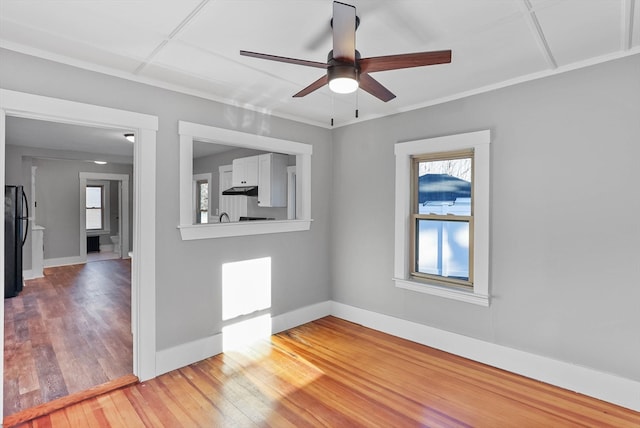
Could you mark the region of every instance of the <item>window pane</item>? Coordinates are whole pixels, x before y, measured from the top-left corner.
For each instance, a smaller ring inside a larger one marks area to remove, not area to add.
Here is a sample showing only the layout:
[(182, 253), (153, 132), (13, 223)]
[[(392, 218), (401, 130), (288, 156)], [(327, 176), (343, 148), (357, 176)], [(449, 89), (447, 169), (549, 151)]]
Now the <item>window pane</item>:
[(86, 209), (86, 229), (89, 230), (102, 229), (102, 209)]
[(469, 223), (462, 221), (430, 220), (418, 219), (416, 228), (418, 234), (416, 241), (416, 264), (415, 268), (417, 272), (464, 280), (469, 280)]
[(418, 194), (418, 214), (444, 214), (471, 215), (472, 162), (470, 157), (459, 159), (424, 161), (418, 162), (418, 184), (417, 188)]
[(200, 180), (196, 182), (195, 208), (196, 210), (196, 224), (204, 224), (208, 223), (208, 212), (209, 200), (208, 189), (208, 180)]
[(86, 208), (102, 208), (102, 187), (92, 187), (86, 186)]
[(208, 209), (208, 182), (199, 182), (199, 194), (200, 210), (205, 211), (209, 210)]

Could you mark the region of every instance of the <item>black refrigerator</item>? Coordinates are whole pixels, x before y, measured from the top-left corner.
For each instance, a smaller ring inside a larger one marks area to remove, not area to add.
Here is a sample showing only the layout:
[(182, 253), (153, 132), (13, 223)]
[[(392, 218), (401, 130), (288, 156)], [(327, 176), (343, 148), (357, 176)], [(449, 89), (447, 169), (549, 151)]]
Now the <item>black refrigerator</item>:
[(23, 247), (26, 240), (29, 226), (28, 213), (28, 202), (22, 186), (5, 185), (5, 190), (5, 294), (5, 298), (14, 297), (23, 289), (23, 268), (22, 264), (23, 256)]

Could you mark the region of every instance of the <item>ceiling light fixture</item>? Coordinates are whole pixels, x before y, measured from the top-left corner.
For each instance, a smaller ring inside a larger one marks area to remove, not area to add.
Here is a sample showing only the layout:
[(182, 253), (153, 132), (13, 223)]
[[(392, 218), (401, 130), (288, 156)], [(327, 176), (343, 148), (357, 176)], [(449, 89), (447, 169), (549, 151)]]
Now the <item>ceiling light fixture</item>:
[(94, 163), (100, 165), (104, 165), (108, 163), (105, 161), (100, 161), (96, 160), (95, 162), (94, 160)]
[(340, 94), (347, 94), (355, 92), (359, 88), (358, 75), (358, 69), (352, 64), (341, 64), (337, 65), (334, 65), (328, 68), (327, 73), (329, 83), (328, 84), (331, 91)]
[(134, 143), (135, 143), (135, 134), (133, 133), (125, 133), (124, 136), (129, 142)]

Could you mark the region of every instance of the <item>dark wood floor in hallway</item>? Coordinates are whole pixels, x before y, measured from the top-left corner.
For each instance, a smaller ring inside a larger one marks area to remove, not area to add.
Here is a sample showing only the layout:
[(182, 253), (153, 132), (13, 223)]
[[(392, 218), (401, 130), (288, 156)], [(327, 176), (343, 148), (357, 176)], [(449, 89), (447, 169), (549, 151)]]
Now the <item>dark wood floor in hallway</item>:
[(63, 267), (46, 268), (44, 278), (26, 281), (24, 290), (19, 296), (5, 300), (4, 386), (4, 416), (9, 415), (132, 373), (131, 294), (130, 261), (117, 259)]

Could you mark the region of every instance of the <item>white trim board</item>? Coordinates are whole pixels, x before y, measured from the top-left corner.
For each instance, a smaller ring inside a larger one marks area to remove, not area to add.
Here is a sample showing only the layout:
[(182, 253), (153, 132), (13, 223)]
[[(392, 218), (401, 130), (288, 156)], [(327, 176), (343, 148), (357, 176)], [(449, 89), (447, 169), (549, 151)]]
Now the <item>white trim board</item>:
[(34, 271), (31, 269), (27, 269), (29, 270), (23, 270), (23, 280), (28, 280), (35, 279), (36, 277)]
[[(134, 196), (133, 243), (134, 257), (132, 263), (132, 322), (134, 349), (133, 372), (143, 381), (155, 377), (156, 331), (156, 291), (155, 276), (156, 224), (155, 220), (156, 198), (156, 133), (158, 129), (158, 118), (151, 115), (9, 90), (0, 88), (0, 185), (4, 185), (6, 116), (10, 116), (88, 126), (132, 130), (136, 135), (136, 141), (134, 145)], [(4, 259), (4, 246), (0, 244), (0, 259)], [(3, 393), (0, 389), (0, 412), (3, 407)], [(0, 263), (0, 278), (4, 273), (4, 266)], [(0, 318), (4, 317), (4, 307), (0, 306)], [(4, 241), (4, 229), (0, 233), (0, 240)], [(0, 333), (0, 340), (4, 340), (4, 328)], [(4, 350), (0, 348), (0, 361), (4, 355)], [(4, 370), (0, 367), (0, 373), (4, 374)]]
[[(634, 410), (640, 411), (640, 382), (601, 372), (591, 369), (472, 338), (332, 301), (325, 301), (276, 316), (271, 319), (273, 334), (330, 315), (349, 321), (389, 334), (518, 374)], [(180, 368), (223, 352), (222, 333), (206, 338), (158, 351), (156, 365), (158, 375)]]
[[(311, 165), (312, 145), (260, 135), (183, 121), (178, 121), (180, 139), (180, 223), (178, 227), (183, 240), (206, 239), (274, 233), (305, 231), (310, 229), (311, 221)], [(202, 143), (222, 144), (234, 147), (253, 149), (296, 156), (296, 220), (262, 221), (225, 223), (193, 224), (193, 144), (196, 140)]]
[[(156, 354), (156, 372), (157, 376), (219, 354), (223, 352), (223, 335), (220, 333), (208, 337), (183, 344), (170, 348), (158, 351)], [(326, 301), (305, 307), (280, 315), (271, 318), (271, 329), (273, 334), (313, 321), (331, 314), (331, 301)]]
[(49, 267), (56, 267), (73, 265), (82, 264), (86, 263), (86, 257), (76, 256), (71, 256), (69, 257), (54, 258), (44, 259), (43, 262), (43, 266), (48, 268)]

